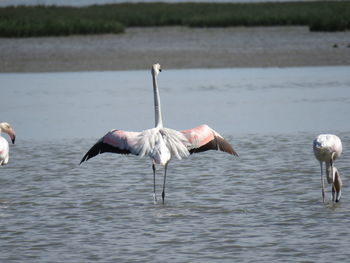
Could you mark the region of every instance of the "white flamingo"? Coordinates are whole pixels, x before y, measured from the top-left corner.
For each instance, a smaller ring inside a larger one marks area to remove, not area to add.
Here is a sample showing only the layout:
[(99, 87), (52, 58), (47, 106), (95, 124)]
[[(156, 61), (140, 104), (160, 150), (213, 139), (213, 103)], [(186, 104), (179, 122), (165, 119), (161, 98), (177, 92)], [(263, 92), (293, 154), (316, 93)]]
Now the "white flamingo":
[(163, 205), (165, 196), (165, 185), (167, 166), (172, 157), (180, 159), (187, 157), (193, 153), (211, 150), (219, 150), (234, 155), (238, 156), (230, 144), (218, 133), (205, 124), (192, 129), (179, 131), (163, 127), (159, 92), (157, 84), (157, 76), (162, 69), (158, 63), (153, 65), (151, 70), (153, 82), (154, 101), (155, 113), (155, 128), (148, 129), (141, 132), (131, 132), (119, 130), (112, 130), (104, 136), (85, 154), (80, 163), (81, 163), (101, 153), (108, 152), (123, 154), (132, 154), (140, 156), (149, 156), (152, 160), (153, 178), (154, 186), (153, 199), (156, 204), (155, 174), (156, 170), (155, 164), (165, 166), (162, 199)]
[(5, 138), (1, 136), (1, 132), (3, 132), (7, 133), (10, 137), (13, 144), (14, 144), (15, 140), (15, 133), (10, 124), (6, 123), (7, 122), (3, 122), (1, 123), (0, 124), (0, 166), (3, 165), (7, 164), (9, 160), (9, 146), (8, 142)]
[(332, 197), (333, 201), (337, 202), (340, 200), (341, 196), (342, 181), (339, 173), (337, 169), (333, 164), (336, 159), (341, 156), (342, 150), (342, 144), (340, 139), (338, 136), (330, 134), (321, 134), (316, 137), (313, 142), (313, 148), (316, 159), (320, 162), (321, 172), (321, 176), (322, 192), (323, 202), (325, 202), (325, 192), (323, 172), (322, 165), (324, 161), (326, 165), (326, 174), (328, 183), (332, 185)]

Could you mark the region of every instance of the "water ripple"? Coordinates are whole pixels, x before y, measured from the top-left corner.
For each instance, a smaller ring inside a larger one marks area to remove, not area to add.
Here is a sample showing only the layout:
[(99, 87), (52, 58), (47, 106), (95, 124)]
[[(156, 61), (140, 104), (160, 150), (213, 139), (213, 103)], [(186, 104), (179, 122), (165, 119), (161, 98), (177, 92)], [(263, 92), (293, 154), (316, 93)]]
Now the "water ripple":
[[(249, 262), (253, 261), (266, 262), (286, 260), (291, 261), (315, 261), (346, 260), (350, 255), (347, 251), (350, 238), (350, 231), (345, 226), (350, 223), (348, 215), (350, 208), (346, 197), (349, 190), (344, 176), (344, 199), (338, 205), (328, 201), (326, 205), (322, 205), (319, 177), (319, 167), (312, 154), (311, 145), (313, 134), (304, 133), (291, 135), (275, 135), (225, 136), (235, 142), (241, 158), (236, 158), (220, 153), (209, 152), (192, 156), (185, 160), (172, 162), (169, 166), (166, 190), (166, 204), (153, 204), (152, 197), (153, 182), (150, 161), (130, 156), (117, 156), (109, 153), (78, 166), (85, 142), (73, 143), (68, 140), (58, 144), (44, 143), (38, 146), (48, 149), (43, 153), (36, 153), (35, 166), (27, 157), (34, 146), (28, 141), (13, 149), (13, 157), (11, 164), (1, 169), (0, 230), (2, 244), (0, 261), (51, 262), (105, 262), (156, 261), (167, 260), (173, 262), (230, 262), (234, 261)], [(350, 171), (348, 158), (345, 154), (336, 164), (345, 175)], [(162, 185), (162, 169), (157, 172), (157, 191), (159, 199)], [(350, 136), (339, 133), (345, 146), (350, 143)], [(327, 187), (327, 196), (329, 201), (331, 191)]]

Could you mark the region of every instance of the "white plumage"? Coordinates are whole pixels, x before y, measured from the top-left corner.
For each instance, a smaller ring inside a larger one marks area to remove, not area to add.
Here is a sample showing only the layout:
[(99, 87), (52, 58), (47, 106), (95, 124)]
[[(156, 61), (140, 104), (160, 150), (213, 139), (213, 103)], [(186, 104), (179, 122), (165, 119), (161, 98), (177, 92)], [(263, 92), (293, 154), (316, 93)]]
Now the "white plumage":
[(4, 122), (0, 123), (0, 167), (1, 165), (5, 165), (8, 163), (9, 159), (9, 145), (6, 139), (1, 136), (1, 133), (2, 131), (6, 133), (10, 136), (12, 143), (16, 142), (15, 141), (15, 133), (13, 129), (10, 124), (6, 123), (7, 122)]
[(218, 133), (206, 125), (201, 125), (195, 128), (181, 131), (179, 131), (163, 127), (159, 92), (157, 82), (157, 77), (161, 69), (159, 64), (154, 64), (151, 70), (153, 83), (155, 118), (155, 127), (141, 132), (132, 132), (120, 130), (112, 130), (100, 139), (82, 158), (81, 163), (101, 153), (108, 152), (123, 154), (132, 154), (140, 156), (148, 156), (152, 159), (152, 163), (154, 184), (154, 202), (156, 202), (155, 183), (155, 165), (161, 165), (165, 167), (163, 188), (162, 195), (162, 199), (164, 204), (165, 190), (165, 183), (167, 167), (170, 160), (174, 157), (180, 159), (187, 157), (193, 153), (205, 151), (213, 149), (223, 151), (238, 156), (230, 144)]
[(342, 181), (339, 173), (337, 169), (334, 165), (334, 161), (341, 156), (342, 152), (342, 144), (340, 139), (338, 136), (331, 134), (320, 134), (314, 139), (313, 144), (313, 149), (316, 159), (320, 162), (321, 174), (321, 179), (322, 191), (323, 203), (325, 200), (325, 192), (323, 172), (323, 161), (326, 166), (326, 172), (327, 182), (332, 185), (332, 195), (333, 201), (338, 202), (341, 197), (341, 193)]
[(158, 63), (152, 66), (152, 73), (154, 100), (155, 120), (155, 128), (148, 129), (141, 132), (133, 132), (118, 130), (112, 130), (104, 136), (85, 154), (80, 163), (84, 162), (101, 153), (110, 152), (124, 154), (132, 154), (140, 156), (148, 156), (152, 159), (153, 179), (153, 194), (154, 202), (156, 202), (155, 175), (155, 164), (165, 166), (164, 175), (162, 198), (164, 204), (165, 190), (165, 181), (167, 168), (168, 164), (173, 157), (180, 159), (187, 157), (192, 153), (201, 152), (209, 150), (219, 150), (234, 155), (238, 156), (232, 147), (222, 136), (207, 125), (201, 125), (195, 128), (187, 130), (179, 131), (163, 127), (163, 123), (160, 103), (160, 99), (157, 81), (157, 77), (161, 69)]

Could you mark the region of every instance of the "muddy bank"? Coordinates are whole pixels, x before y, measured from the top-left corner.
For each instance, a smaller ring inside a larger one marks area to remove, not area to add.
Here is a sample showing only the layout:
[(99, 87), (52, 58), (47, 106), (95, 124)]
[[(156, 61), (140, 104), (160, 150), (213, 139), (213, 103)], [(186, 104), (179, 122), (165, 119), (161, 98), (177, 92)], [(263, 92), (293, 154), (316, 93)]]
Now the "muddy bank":
[(207, 28), (195, 29), (179, 27), (163, 27), (159, 28), (130, 28), (122, 35), (106, 35), (30, 38), (15, 39), (11, 38), (0, 38), (0, 72), (33, 72), (121, 70), (144, 69), (153, 63), (158, 61), (166, 68), (213, 68), (236, 67), (275, 67), (308, 66), (350, 65), (350, 32), (327, 33), (323, 32), (311, 32), (305, 27), (266, 27), (244, 28)]

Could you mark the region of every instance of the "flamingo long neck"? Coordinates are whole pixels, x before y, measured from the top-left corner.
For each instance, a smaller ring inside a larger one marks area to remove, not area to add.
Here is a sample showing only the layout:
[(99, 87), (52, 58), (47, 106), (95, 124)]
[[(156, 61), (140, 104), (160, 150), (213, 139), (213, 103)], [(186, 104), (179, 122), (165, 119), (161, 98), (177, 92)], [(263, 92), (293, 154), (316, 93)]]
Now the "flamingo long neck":
[(334, 179), (334, 172), (331, 164), (326, 162), (326, 173), (327, 179), (329, 183), (333, 183)]
[(152, 74), (153, 79), (154, 97), (155, 115), (155, 126), (159, 128), (162, 128), (163, 126), (161, 110), (160, 99), (159, 91), (157, 83), (156, 75), (154, 74)]
[(331, 173), (331, 165), (330, 164), (326, 162), (326, 174), (328, 177)]

